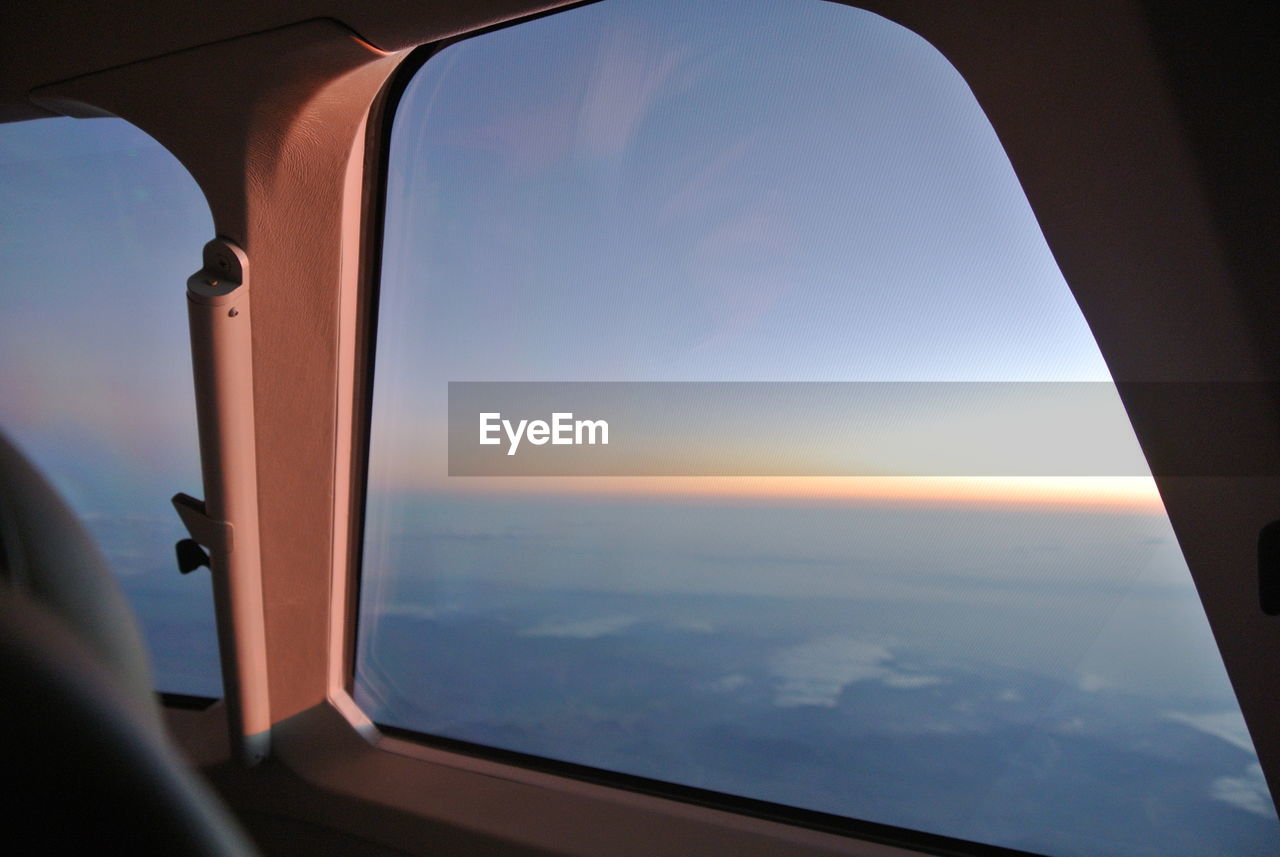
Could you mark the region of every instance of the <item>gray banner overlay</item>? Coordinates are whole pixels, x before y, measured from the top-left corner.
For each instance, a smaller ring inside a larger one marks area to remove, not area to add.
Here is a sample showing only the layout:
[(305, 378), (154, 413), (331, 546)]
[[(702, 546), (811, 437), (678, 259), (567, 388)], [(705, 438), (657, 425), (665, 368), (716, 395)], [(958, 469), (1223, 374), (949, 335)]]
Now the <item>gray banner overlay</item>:
[(1153, 472), (1166, 475), (1280, 475), (1280, 464), (1269, 445), (1241, 444), (1224, 415), (1273, 408), (1272, 385), (1147, 383), (1122, 385), (1126, 400), (1140, 403), (1144, 418), (1184, 426), (1180, 440), (1149, 451), (1151, 466), (1136, 439), (1115, 384), (1086, 382), (729, 382), (450, 382), (448, 393), (449, 476), (1145, 476)]

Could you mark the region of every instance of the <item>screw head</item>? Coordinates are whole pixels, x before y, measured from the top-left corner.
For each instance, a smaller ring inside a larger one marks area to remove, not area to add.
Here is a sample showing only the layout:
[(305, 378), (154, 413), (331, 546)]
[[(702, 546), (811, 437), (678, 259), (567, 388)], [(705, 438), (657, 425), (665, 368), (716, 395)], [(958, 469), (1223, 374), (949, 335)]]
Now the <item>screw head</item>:
[(239, 312), (237, 308), (231, 308), (228, 313), (228, 317), (234, 317), (238, 316)]

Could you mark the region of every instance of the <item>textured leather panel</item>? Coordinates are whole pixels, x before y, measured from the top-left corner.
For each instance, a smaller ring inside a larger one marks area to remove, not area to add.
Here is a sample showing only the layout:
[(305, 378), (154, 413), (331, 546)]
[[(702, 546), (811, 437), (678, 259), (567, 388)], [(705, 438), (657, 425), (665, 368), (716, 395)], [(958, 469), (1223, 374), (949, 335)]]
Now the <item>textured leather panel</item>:
[(417, 2), (413, 0), (352, 4), (336, 0), (253, 0), (200, 4), (176, 4), (150, 0), (89, 4), (66, 0), (19, 0), (0, 6), (0, 122), (49, 115), (28, 101), (28, 92), (39, 87), (144, 60), (315, 19), (326, 18), (338, 21), (369, 43), (385, 50), (400, 50), (559, 5), (565, 0), (474, 0), (470, 2)]

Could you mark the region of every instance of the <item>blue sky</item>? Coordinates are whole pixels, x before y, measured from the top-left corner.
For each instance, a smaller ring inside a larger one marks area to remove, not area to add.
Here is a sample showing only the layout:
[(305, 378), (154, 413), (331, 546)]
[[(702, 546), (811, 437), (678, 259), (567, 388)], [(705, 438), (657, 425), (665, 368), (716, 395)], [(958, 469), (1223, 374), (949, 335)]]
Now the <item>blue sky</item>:
[[(907, 30), (873, 14), (829, 3), (617, 1), (580, 8), (458, 43), (429, 60), (408, 86), (393, 124), (375, 386), (366, 544), (366, 610), (413, 603), (430, 556), (431, 573), (551, 588), (915, 598), (933, 610), (954, 600), (1020, 603), (1072, 593), (1065, 626), (1101, 634), (1104, 618), (1132, 587), (1155, 600), (1149, 612), (1135, 606), (1109, 633), (1137, 627), (1207, 653), (1196, 674), (1211, 685), (1223, 675), (1203, 618), (1161, 598), (1194, 599), (1190, 578), (1148, 478), (1050, 485), (1032, 500), (1003, 485), (922, 479), (902, 491), (890, 480), (559, 478), (445, 478), (445, 386), (452, 381), (1110, 381), (1094, 341), (1047, 247), (999, 142), (964, 81), (936, 50)], [(1132, 448), (1133, 432), (1118, 407), (1057, 415), (1068, 437), (1110, 433)], [(1123, 669), (1129, 681), (1155, 670), (1167, 688), (1173, 659), (1138, 655)], [(428, 489), (456, 499), (427, 502), (413, 496)], [(1105, 502), (1112, 491), (1141, 501), (1128, 506)], [(960, 427), (960, 409), (937, 418)], [(767, 424), (768, 403), (751, 400)]]
[(0, 257), (6, 270), (0, 300), (0, 425), (20, 442), (82, 511), (109, 514), (123, 505), (135, 514), (168, 515), (167, 497), (178, 490), (201, 493), (186, 315), (185, 280), (199, 265), (201, 247), (213, 234), (212, 220), (201, 191), (179, 162), (147, 135), (120, 119), (58, 119), (0, 125)]
[(177, 574), (172, 544), (186, 535), (168, 500), (178, 490), (202, 497), (184, 282), (199, 265), (201, 247), (213, 234), (212, 219), (201, 191), (181, 163), (142, 132), (120, 119), (57, 119), (0, 125), (0, 264), (4, 271), (0, 300), (0, 428), (23, 449), (82, 517), (119, 576), (154, 646), (153, 663), (160, 690), (220, 696), (209, 576)]
[(1052, 259), (999, 142), (962, 79), (944, 58), (913, 33), (874, 15), (829, 3), (735, 3), (729, 16), (716, 4), (617, 2), (587, 7), (464, 42), (431, 59), (407, 90), (393, 132), (384, 300), (391, 318), (432, 334), (408, 338), (406, 365), (439, 367), (415, 386), (455, 380), (1108, 380), (1089, 332)]
[[(964, 81), (942, 56), (918, 36), (874, 14), (829, 3), (734, 3), (728, 15), (716, 4), (618, 1), (581, 8), (459, 43), (430, 59), (406, 90), (393, 125), (375, 402), (374, 477), (402, 487), (436, 485), (444, 471), (442, 417), (448, 381), (1110, 381), (1105, 364), (1045, 242), (999, 142)], [(1102, 420), (1104, 429), (1133, 438), (1117, 403)]]

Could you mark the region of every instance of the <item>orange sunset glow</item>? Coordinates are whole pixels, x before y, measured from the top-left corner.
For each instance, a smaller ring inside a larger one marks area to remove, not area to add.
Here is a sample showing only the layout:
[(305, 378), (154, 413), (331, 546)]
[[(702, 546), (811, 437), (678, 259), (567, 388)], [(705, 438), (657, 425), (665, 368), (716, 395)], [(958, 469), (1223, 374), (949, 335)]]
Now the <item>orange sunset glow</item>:
[(455, 477), (436, 482), (432, 487), (447, 493), (480, 494), (586, 496), (701, 501), (729, 504), (739, 503), (919, 505), (963, 505), (1035, 507), (1039, 506), (1102, 509), (1115, 512), (1160, 513), (1163, 505), (1152, 477), (515, 477)]

